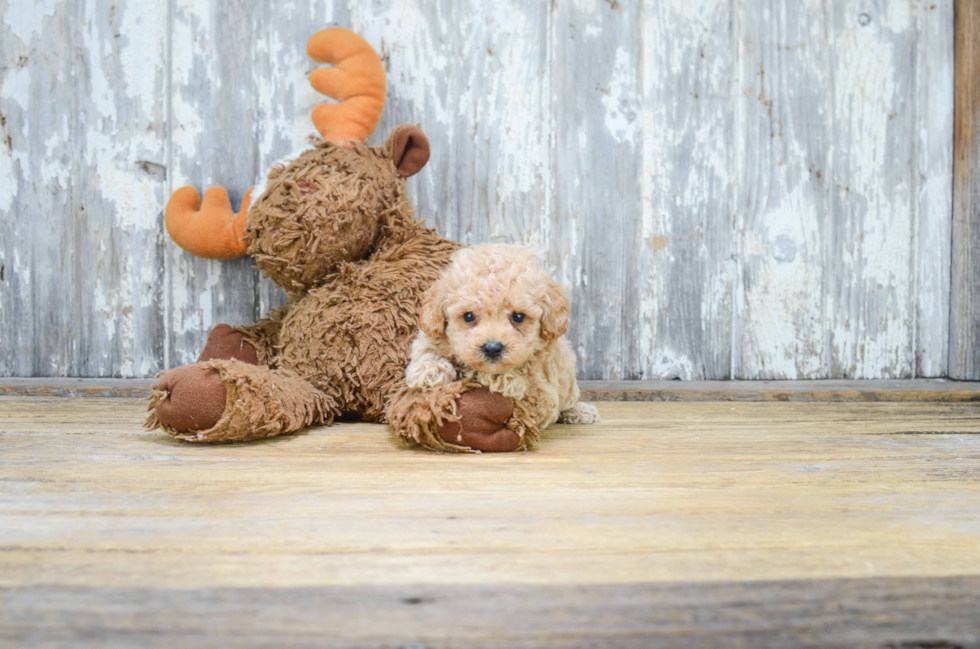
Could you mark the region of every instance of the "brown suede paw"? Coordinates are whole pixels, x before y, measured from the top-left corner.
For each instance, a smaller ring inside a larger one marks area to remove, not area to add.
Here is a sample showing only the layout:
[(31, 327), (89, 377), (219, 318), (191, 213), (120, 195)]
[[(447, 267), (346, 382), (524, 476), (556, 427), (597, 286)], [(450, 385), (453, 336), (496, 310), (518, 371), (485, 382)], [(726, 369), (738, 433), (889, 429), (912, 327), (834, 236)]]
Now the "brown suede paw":
[(214, 427), (220, 420), (224, 412), (227, 393), (223, 382), (218, 372), (211, 369), (203, 369), (193, 365), (184, 365), (168, 372), (161, 377), (158, 388), (168, 394), (157, 402), (155, 408), (157, 417), (163, 425), (179, 432), (203, 431)]
[(462, 394), (456, 402), (459, 421), (445, 422), (439, 429), (439, 433), (443, 440), (449, 443), (487, 452), (507, 452), (516, 450), (521, 445), (521, 440), (517, 433), (505, 427), (506, 422), (513, 416), (514, 406), (510, 399), (484, 388), (480, 388)]
[(227, 360), (236, 359), (249, 364), (258, 365), (258, 357), (255, 349), (252, 344), (247, 341), (244, 335), (226, 324), (220, 324), (213, 327), (208, 336), (207, 342), (199, 357), (198, 362), (210, 360)]

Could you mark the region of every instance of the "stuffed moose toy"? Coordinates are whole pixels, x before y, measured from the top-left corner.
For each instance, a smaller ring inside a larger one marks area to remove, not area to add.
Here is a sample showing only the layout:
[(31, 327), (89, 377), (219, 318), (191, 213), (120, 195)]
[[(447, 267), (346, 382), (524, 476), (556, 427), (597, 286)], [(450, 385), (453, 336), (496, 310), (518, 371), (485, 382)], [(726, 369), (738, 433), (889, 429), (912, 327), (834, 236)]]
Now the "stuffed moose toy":
[(538, 437), (533, 418), (517, 403), (465, 379), (428, 390), (408, 389), (405, 378), (412, 342), (418, 331), (422, 296), (461, 246), (417, 222), (406, 194), (406, 179), (421, 170), (429, 158), (429, 141), (418, 127), (403, 125), (395, 129), (381, 148), (364, 144), (380, 120), (386, 98), (385, 72), (377, 53), (360, 36), (341, 28), (330, 28), (313, 35), (306, 49), (313, 60), (334, 65), (310, 73), (312, 87), (340, 103), (317, 105), (311, 117), (323, 140), (271, 169), (264, 183), (248, 191), (236, 216), (224, 188), (211, 187), (201, 200), (195, 187), (181, 187), (170, 197), (165, 216), (167, 230), (178, 246), (199, 257), (226, 259), (251, 254), (258, 269), (289, 294), (289, 302), (252, 326), (231, 327), (222, 323), (212, 330), (197, 363), (166, 371), (152, 388), (147, 428), (161, 428), (175, 438), (192, 442), (245, 441), (291, 433), (313, 424), (329, 424), (338, 416), (389, 423), (401, 440), (442, 451), (508, 451), (524, 449)]

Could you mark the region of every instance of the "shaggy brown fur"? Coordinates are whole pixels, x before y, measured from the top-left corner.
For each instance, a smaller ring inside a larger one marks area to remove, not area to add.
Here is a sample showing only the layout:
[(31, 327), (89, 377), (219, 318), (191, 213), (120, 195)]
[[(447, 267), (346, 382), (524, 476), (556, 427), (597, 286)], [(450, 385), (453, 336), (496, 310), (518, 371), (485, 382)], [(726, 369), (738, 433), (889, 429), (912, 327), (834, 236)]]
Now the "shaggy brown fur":
[(361, 260), (368, 255), (378, 238), (378, 228), (387, 223), (411, 220), (412, 211), (405, 195), (405, 183), (392, 169), (392, 159), (358, 142), (346, 147), (322, 142), (286, 166), (278, 165), (271, 170), (265, 191), (252, 205), (246, 227), (249, 253), (269, 278), (290, 293), (304, 292), (317, 285), (340, 263)]
[[(499, 421), (501, 396), (481, 393), (467, 396), (477, 383), (461, 381), (427, 391), (406, 389), (405, 376), (424, 291), (437, 279), (453, 252), (462, 247), (418, 223), (406, 196), (404, 176), (418, 170), (428, 157), (428, 143), (416, 127), (399, 127), (382, 148), (321, 142), (291, 162), (272, 169), (265, 190), (252, 203), (246, 226), (248, 249), (266, 275), (292, 295), (290, 302), (254, 325), (237, 328), (243, 339), (230, 341), (226, 329), (216, 333), (207, 350), (228, 349), (229, 361), (203, 357), (194, 369), (180, 368), (154, 388), (147, 425), (188, 441), (241, 441), (294, 432), (312, 423), (327, 423), (342, 413), (372, 421), (389, 421), (402, 439), (442, 451), (501, 450), (485, 433), (488, 423), (511, 429), (520, 449), (535, 435), (520, 407), (504, 421)], [(451, 424), (461, 428), (469, 445), (447, 443), (439, 431)], [(196, 430), (184, 423), (198, 416), (215, 418), (219, 420), (207, 430)], [(226, 390), (205, 403), (206, 388), (218, 378)], [(465, 412), (460, 417), (459, 399), (467, 397)]]

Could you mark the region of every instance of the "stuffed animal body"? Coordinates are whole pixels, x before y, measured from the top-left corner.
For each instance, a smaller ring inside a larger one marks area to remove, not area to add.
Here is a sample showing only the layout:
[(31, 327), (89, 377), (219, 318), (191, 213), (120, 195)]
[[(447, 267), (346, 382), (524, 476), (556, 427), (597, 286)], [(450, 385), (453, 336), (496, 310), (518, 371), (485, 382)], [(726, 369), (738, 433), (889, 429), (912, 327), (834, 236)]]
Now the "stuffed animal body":
[(341, 102), (316, 106), (312, 118), (324, 139), (273, 168), (263, 183), (247, 193), (236, 215), (223, 188), (211, 188), (201, 200), (195, 187), (175, 190), (166, 209), (166, 226), (173, 240), (193, 255), (221, 259), (251, 254), (257, 267), (290, 295), (289, 302), (252, 326), (215, 326), (197, 363), (163, 373), (151, 395), (147, 427), (163, 430), (178, 439), (197, 442), (244, 441), (294, 432), (312, 424), (328, 424), (340, 414), (389, 423), (402, 440), (442, 451), (508, 451), (526, 448), (537, 435), (535, 416), (522, 402), (493, 393), (467, 377), (428, 389), (409, 389), (405, 380), (411, 345), (418, 329), (423, 294), (436, 281), (459, 245), (417, 222), (406, 194), (405, 179), (422, 169), (429, 157), (429, 143), (417, 126), (398, 126), (381, 148), (364, 145), (380, 118), (385, 96), (384, 70), (376, 53), (361, 37), (339, 27), (316, 33), (306, 48), (314, 60), (333, 64), (334, 68), (315, 70), (309, 78), (315, 88)]

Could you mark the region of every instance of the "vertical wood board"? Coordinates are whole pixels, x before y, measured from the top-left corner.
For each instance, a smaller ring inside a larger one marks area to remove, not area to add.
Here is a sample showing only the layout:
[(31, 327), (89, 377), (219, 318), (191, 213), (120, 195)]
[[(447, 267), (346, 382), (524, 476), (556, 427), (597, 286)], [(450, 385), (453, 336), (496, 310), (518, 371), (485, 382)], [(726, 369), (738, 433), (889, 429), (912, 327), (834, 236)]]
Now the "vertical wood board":
[(980, 2), (959, 1), (956, 5), (956, 54), (955, 131), (953, 241), (951, 274), (949, 360), (949, 376), (958, 379), (980, 379), (980, 169), (980, 33)]
[(655, 377), (669, 379), (731, 378), (734, 282), (736, 271), (734, 224), (734, 182), (735, 123), (731, 107), (734, 85), (736, 37), (732, 3), (727, 0), (701, 0), (682, 3), (645, 2), (643, 16), (642, 101), (642, 234), (627, 255), (629, 276), (639, 298), (628, 303), (626, 331), (634, 360), (624, 378)]

